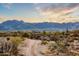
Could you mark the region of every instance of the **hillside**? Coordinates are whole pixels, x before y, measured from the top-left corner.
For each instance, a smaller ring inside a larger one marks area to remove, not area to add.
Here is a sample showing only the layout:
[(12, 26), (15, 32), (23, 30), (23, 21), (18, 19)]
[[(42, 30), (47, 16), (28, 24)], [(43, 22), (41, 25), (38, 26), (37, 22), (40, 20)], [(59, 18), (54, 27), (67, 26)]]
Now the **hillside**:
[(22, 21), (13, 20), (10, 20), (6, 21), (2, 23), (0, 23), (0, 30), (47, 30), (51, 31), (52, 30), (57, 31), (68, 30), (66, 29), (71, 30), (75, 30), (79, 29), (79, 22), (69, 23), (54, 23), (50, 22), (36, 23), (29, 23)]

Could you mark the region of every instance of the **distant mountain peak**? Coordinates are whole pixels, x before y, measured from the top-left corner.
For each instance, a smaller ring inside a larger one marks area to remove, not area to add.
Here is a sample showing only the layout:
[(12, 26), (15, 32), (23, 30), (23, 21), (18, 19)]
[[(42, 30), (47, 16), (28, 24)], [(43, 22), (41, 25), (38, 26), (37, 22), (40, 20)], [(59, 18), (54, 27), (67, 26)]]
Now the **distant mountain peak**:
[(56, 30), (58, 31), (63, 30), (69, 29), (67, 30), (72, 30), (79, 29), (79, 22), (69, 23), (54, 23), (50, 22), (36, 23), (28, 23), (21, 20), (22, 21), (19, 21), (15, 19), (13, 20), (8, 20), (0, 24), (0, 30), (51, 30), (49, 31), (53, 30), (57, 31)]

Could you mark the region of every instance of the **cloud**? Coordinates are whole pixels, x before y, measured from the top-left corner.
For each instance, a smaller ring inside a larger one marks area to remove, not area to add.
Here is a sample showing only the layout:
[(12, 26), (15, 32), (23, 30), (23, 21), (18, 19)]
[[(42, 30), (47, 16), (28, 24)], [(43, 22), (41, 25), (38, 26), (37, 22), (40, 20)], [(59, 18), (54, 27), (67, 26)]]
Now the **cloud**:
[(64, 14), (72, 12), (76, 9), (79, 5), (78, 3), (68, 4), (70, 3), (50, 3), (46, 4), (36, 4), (36, 8), (39, 12), (40, 10), (41, 15), (42, 14), (46, 13), (44, 14), (48, 13), (46, 14), (53, 14), (51, 15), (56, 14), (60, 14), (58, 13), (63, 14)]
[(11, 9), (12, 5), (12, 3), (5, 3), (3, 4), (2, 5), (2, 6), (8, 9)]
[[(78, 10), (79, 10), (79, 3), (47, 3), (41, 4), (43, 3), (39, 4), (35, 4), (35, 7), (38, 12), (43, 16), (47, 18), (49, 18), (47, 19), (51, 22), (71, 22), (75, 21), (73, 22), (78, 21), (75, 19), (78, 19), (79, 22), (79, 18), (74, 17), (74, 19), (73, 19), (69, 17), (74, 16), (73, 13), (74, 13)], [(76, 13), (76, 17), (78, 12), (79, 14), (79, 11)]]

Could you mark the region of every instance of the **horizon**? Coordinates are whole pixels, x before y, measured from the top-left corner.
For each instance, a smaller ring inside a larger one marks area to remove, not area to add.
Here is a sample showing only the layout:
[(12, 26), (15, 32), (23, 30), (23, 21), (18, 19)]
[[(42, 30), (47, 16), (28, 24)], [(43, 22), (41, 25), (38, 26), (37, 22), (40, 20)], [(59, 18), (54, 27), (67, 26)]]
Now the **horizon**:
[(22, 20), (12, 19), (10, 20), (6, 20), (2, 22), (0, 22), (0, 24), (1, 24), (8, 21), (14, 21), (27, 23), (54, 23), (63, 24), (66, 23), (64, 24), (71, 23), (79, 23), (79, 22), (64, 22), (62, 23), (58, 22), (60, 23), (56, 22), (26, 22)]
[(79, 16), (78, 18), (79, 14), (79, 3), (0, 3), (0, 23), (4, 22), (4, 21), (16, 19), (17, 20), (21, 20), (25, 22), (31, 23), (35, 23), (48, 22), (62, 23), (75, 22), (79, 22)]

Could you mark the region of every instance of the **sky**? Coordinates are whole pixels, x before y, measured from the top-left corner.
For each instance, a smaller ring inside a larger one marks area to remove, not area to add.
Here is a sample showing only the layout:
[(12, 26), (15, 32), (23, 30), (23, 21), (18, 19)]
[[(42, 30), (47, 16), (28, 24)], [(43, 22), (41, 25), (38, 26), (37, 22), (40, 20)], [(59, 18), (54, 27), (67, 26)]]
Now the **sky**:
[(15, 3), (17, 4), (13, 3), (0, 3), (0, 22), (3, 22), (9, 20), (14, 20), (15, 19), (20, 21), (21, 20), (22, 20), (26, 22), (34, 23), (41, 22), (55, 22), (59, 23), (70, 22), (79, 22), (79, 3)]

